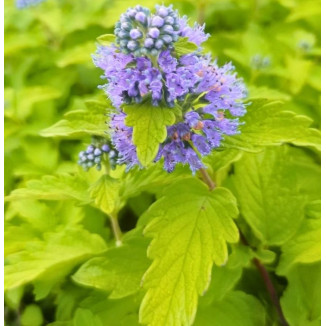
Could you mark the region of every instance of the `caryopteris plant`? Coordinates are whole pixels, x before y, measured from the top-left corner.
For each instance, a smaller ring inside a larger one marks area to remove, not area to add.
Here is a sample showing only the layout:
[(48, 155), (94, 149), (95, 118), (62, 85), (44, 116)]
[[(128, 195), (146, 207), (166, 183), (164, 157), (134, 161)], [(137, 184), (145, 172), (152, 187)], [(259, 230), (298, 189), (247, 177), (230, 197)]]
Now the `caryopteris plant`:
[[(204, 42), (211, 36), (205, 32), (205, 25), (192, 24), (172, 6), (156, 5), (154, 11), (138, 5), (123, 12), (112, 33), (99, 36), (96, 51), (92, 56), (95, 66), (101, 69), (103, 82), (99, 86), (106, 95), (88, 100), (84, 108), (68, 112), (62, 120), (41, 132), (42, 136), (85, 140), (89, 144), (81, 146), (74, 173), (59, 173), (28, 181), (25, 187), (16, 189), (8, 196), (13, 218), (7, 230), (21, 236), (15, 217), (18, 212), (26, 222), (23, 239), (9, 240), (5, 283), (8, 299), (22, 296), (29, 284), (33, 285), (35, 298), (44, 304), (53, 301), (55, 306), (55, 317), (50, 326), (65, 326), (147, 325), (154, 326), (239, 326), (288, 325), (295, 326), (318, 325), (320, 318), (318, 283), (320, 272), (319, 232), (320, 228), (319, 194), (309, 180), (314, 180), (316, 171), (308, 165), (318, 160), (320, 131), (310, 127), (310, 119), (282, 107), (282, 103), (267, 96), (251, 97), (243, 80), (237, 76), (232, 62), (222, 64), (206, 51)], [(270, 65), (270, 60), (266, 56), (255, 72)], [(32, 221), (29, 211), (39, 211), (39, 217)], [(259, 54), (250, 62), (258, 67)], [(110, 231), (103, 216), (110, 222)]]

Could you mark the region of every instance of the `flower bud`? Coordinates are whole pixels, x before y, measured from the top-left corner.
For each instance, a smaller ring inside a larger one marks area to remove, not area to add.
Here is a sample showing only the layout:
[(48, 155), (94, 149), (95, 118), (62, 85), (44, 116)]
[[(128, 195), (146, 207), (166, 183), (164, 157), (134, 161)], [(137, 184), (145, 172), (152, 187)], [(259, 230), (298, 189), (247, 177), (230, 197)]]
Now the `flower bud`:
[(164, 43), (161, 39), (160, 39), (156, 41), (155, 44), (155, 48), (159, 50), (160, 49), (163, 47)]
[(149, 31), (148, 35), (152, 37), (153, 38), (158, 38), (158, 37), (160, 34), (160, 32), (158, 28), (151, 28)]
[(170, 25), (165, 25), (162, 30), (166, 33), (171, 34), (175, 33), (174, 32), (174, 30), (172, 26)]
[(127, 15), (132, 18), (135, 17), (136, 13), (137, 15), (137, 11), (136, 10), (131, 8), (131, 10), (130, 8), (127, 12)]
[(94, 155), (97, 156), (101, 155), (102, 153), (102, 151), (98, 148), (97, 147), (94, 151)]
[(163, 40), (166, 44), (170, 44), (172, 41), (172, 37), (169, 35), (163, 35), (162, 40), (163, 38)]
[(164, 24), (164, 19), (159, 16), (154, 16), (152, 19), (151, 24), (152, 26), (157, 27), (162, 27)]
[(151, 38), (146, 38), (144, 44), (146, 48), (151, 48), (153, 45), (154, 44), (154, 40)]
[(131, 29), (131, 25), (129, 23), (125, 22), (121, 24), (121, 27), (122, 29), (127, 31)]
[(132, 40), (128, 42), (127, 47), (129, 50), (133, 51), (137, 49), (139, 44), (137, 41), (134, 41)]
[(104, 144), (103, 146), (102, 144), (102, 151), (107, 153), (108, 152), (110, 151), (110, 146), (108, 144)]
[(173, 17), (169, 16), (165, 18), (165, 23), (168, 24), (173, 25), (175, 21)]
[(157, 56), (158, 54), (158, 50), (154, 49), (151, 50), (151, 55), (153, 56)]
[(136, 39), (141, 38), (143, 34), (142, 33), (140, 30), (136, 29), (132, 29), (129, 34), (132, 39)]
[(161, 7), (157, 7), (157, 14), (162, 17), (163, 17), (163, 18), (167, 16), (168, 14), (169, 13), (167, 8), (163, 6), (159, 6)]
[(136, 16), (135, 14), (135, 19), (140, 22), (144, 24), (146, 20), (146, 15), (142, 12), (137, 12)]

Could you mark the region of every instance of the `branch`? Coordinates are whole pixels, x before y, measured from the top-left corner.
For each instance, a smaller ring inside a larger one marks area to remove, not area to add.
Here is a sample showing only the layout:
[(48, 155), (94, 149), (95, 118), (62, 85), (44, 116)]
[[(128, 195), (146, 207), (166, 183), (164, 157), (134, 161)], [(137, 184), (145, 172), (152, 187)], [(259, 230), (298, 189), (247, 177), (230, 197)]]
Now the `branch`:
[(269, 294), (270, 298), (276, 309), (279, 317), (280, 322), (282, 326), (289, 326), (289, 325), (286, 320), (281, 307), (279, 299), (271, 279), (267, 270), (263, 264), (256, 258), (252, 260), (255, 265), (260, 273), (263, 280), (266, 288)]
[(210, 190), (214, 190), (216, 187), (216, 185), (207, 172), (204, 168), (201, 168), (199, 171), (201, 172), (203, 179), (208, 186)]

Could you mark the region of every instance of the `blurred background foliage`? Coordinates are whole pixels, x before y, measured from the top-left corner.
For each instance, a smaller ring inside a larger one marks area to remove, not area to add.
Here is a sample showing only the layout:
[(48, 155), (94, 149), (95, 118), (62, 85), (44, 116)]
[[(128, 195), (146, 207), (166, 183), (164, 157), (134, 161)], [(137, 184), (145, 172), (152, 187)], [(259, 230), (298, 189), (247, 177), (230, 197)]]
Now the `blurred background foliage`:
[[(18, 10), (12, 0), (5, 0), (5, 100), (4, 105), (5, 127), (5, 195), (25, 185), (27, 181), (49, 175), (79, 172), (92, 181), (99, 177), (98, 172), (92, 171), (86, 175), (76, 164), (78, 152), (90, 143), (90, 136), (73, 135), (68, 138), (45, 138), (40, 135), (41, 131), (62, 119), (64, 114), (72, 110), (85, 108), (84, 100), (105, 98), (98, 88), (101, 73), (92, 63), (91, 55), (95, 50), (95, 40), (99, 35), (112, 33), (114, 24), (124, 10), (137, 4), (152, 8), (157, 1), (151, 0), (80, 0), (76, 1), (58, 0), (48, 0), (34, 7)], [(77, 326), (101, 325), (97, 318), (105, 320), (107, 325), (128, 325), (137, 324), (135, 303), (140, 298), (128, 297), (107, 305), (108, 299), (101, 293), (78, 287), (65, 277), (82, 262), (105, 247), (107, 239), (111, 238), (109, 225), (104, 214), (89, 205), (77, 206), (72, 202), (55, 198), (60, 201), (39, 201), (28, 199), (6, 203), (6, 254), (20, 262), (22, 254), (26, 262), (33, 266), (28, 275), (19, 275), (20, 264), (14, 267), (17, 274), (13, 287), (6, 292), (6, 325), (37, 326), (53, 322), (54, 326), (64, 326), (66, 321), (73, 320)], [(250, 98), (278, 99), (284, 101), (287, 109), (312, 118), (314, 127), (320, 128), (320, 21), (320, 0), (181, 0), (177, 1), (165, 1), (165, 4), (173, 3), (180, 13), (190, 16), (190, 22), (206, 23), (206, 29), (212, 36), (204, 45), (221, 64), (232, 61), (248, 86)], [(153, 200), (152, 194), (144, 193), (128, 202), (120, 214), (122, 230), (130, 230), (135, 224), (137, 218)], [(61, 267), (62, 260), (52, 262), (46, 278), (37, 278), (47, 267), (42, 265), (32, 251), (45, 252), (50, 262), (54, 253), (60, 251), (60, 243), (56, 242), (54, 230), (74, 248), (73, 252), (63, 252), (65, 265)], [(318, 180), (318, 168), (316, 164), (316, 173), (311, 172), (313, 180)], [(303, 166), (316, 158), (302, 159)], [(78, 243), (70, 234), (74, 232), (78, 232)], [(253, 283), (256, 276), (252, 275), (247, 278)], [(53, 248), (49, 247), (52, 242), (56, 244)], [(115, 314), (109, 314), (114, 307)]]

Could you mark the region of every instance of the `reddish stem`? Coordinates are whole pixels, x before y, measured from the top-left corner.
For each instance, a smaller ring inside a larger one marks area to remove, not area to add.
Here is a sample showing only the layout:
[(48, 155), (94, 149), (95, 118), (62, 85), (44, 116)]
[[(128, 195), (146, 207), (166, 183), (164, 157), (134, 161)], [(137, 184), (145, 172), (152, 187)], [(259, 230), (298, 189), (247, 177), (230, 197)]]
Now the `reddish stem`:
[[(287, 322), (283, 313), (277, 293), (267, 270), (260, 260), (256, 258), (255, 257), (252, 261), (258, 270), (262, 278), (269, 295), (272, 302), (275, 307), (279, 317), (280, 322), (282, 326), (289, 326), (288, 322)], [(207, 185), (208, 185), (210, 190), (213, 190), (216, 186), (214, 182), (209, 175), (206, 170), (202, 169), (200, 169), (203, 179)], [(240, 237), (243, 244), (250, 247), (250, 245), (240, 230)]]

